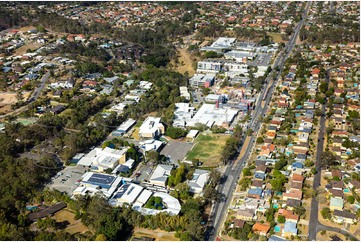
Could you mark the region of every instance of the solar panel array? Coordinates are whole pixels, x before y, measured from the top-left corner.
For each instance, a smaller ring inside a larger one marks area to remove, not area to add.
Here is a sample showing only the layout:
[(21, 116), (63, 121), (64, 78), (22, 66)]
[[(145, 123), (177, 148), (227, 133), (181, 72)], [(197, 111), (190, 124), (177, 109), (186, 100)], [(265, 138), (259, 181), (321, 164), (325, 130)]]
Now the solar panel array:
[(100, 184), (105, 184), (110, 185), (115, 179), (115, 177), (107, 175), (95, 173), (89, 178), (88, 182), (90, 182)]
[(118, 190), (116, 194), (114, 195), (113, 199), (121, 198), (127, 190), (130, 185), (131, 184), (123, 184)]

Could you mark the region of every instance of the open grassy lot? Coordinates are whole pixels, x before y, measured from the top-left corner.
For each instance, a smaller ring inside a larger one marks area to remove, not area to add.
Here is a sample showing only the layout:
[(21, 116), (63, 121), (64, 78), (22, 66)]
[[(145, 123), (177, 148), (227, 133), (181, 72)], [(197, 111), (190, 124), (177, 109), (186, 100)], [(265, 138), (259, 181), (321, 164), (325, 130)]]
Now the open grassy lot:
[(67, 210), (63, 210), (58, 212), (52, 217), (58, 222), (62, 222), (67, 221), (66, 224), (65, 232), (67, 232), (71, 234), (80, 233), (84, 233), (90, 230), (84, 225), (82, 223), (80, 220), (75, 220), (74, 218), (75, 214)]
[(282, 40), (282, 37), (280, 33), (278, 33), (268, 32), (267, 34), (272, 37), (274, 42), (280, 43), (284, 42), (284, 43), (287, 41)]
[(224, 146), (230, 135), (226, 135), (210, 134), (206, 135), (202, 134), (195, 139), (195, 144), (192, 150), (188, 154), (186, 158), (188, 160), (198, 159), (203, 162), (203, 166), (208, 167), (218, 166), (221, 162), (221, 153)]

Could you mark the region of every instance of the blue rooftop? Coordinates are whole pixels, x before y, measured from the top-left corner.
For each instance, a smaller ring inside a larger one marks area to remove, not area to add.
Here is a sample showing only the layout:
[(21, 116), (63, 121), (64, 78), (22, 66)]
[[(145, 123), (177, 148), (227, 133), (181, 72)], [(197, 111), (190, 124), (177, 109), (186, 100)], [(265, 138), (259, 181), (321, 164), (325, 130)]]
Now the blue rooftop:
[(263, 190), (260, 188), (252, 188), (254, 189), (249, 189), (248, 192), (249, 195), (257, 195), (261, 196)]
[(290, 233), (297, 234), (297, 224), (293, 222), (287, 221), (286, 220), (284, 227), (283, 232), (288, 233), (286, 232)]

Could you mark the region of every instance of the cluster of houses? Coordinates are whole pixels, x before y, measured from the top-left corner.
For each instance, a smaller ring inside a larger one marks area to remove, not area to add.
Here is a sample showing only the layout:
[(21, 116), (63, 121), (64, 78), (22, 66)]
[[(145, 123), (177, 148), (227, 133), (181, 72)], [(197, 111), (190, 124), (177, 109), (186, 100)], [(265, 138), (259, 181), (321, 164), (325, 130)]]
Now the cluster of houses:
[[(236, 204), (230, 208), (236, 213), (231, 225), (232, 228), (242, 228), (247, 221), (254, 221), (253, 232), (261, 235), (268, 236), (270, 240), (284, 240), (299, 235), (299, 226), (300, 216), (293, 210), (303, 205), (305, 179), (311, 175), (310, 165), (305, 163), (315, 157), (314, 149), (315, 135), (314, 137), (315, 111), (321, 105), (314, 99), (325, 76), (320, 76), (320, 69), (316, 67), (311, 68), (306, 80), (308, 98), (298, 105), (294, 104), (295, 92), (301, 82), (296, 78), (297, 66), (293, 63), (284, 79), (278, 81), (278, 91), (275, 95), (270, 106), (272, 110), (269, 121), (264, 126), (261, 136), (263, 142), (257, 146), (257, 158), (254, 163), (253, 177), (244, 197), (236, 199)], [(341, 159), (342, 172), (340, 168), (325, 170), (328, 183), (325, 187), (326, 192), (327, 204), (332, 213), (332, 220), (336, 223), (344, 223), (353, 224), (358, 221), (355, 213), (359, 207), (359, 203), (349, 204), (346, 198), (355, 194), (359, 194), (360, 182), (351, 178), (353, 172), (359, 174), (360, 164), (359, 157), (350, 159), (353, 152), (359, 150), (359, 131), (352, 131), (348, 112), (353, 111), (359, 113), (359, 91), (353, 92), (354, 89), (358, 89), (359, 81), (352, 78), (352, 73), (360, 66), (358, 61), (353, 64), (342, 64), (331, 70), (331, 80), (334, 84), (334, 101), (340, 100), (339, 104), (333, 104), (332, 112), (327, 125), (334, 127), (329, 135), (330, 140), (328, 144), (329, 150)], [(292, 160), (281, 173), (287, 177), (288, 181), (284, 186), (285, 192), (273, 192), (269, 183), (265, 182), (280, 154)], [(274, 227), (267, 223), (261, 223), (260, 219), (271, 206), (278, 209), (274, 217), (284, 216), (284, 223), (279, 223)], [(285, 116), (291, 108), (295, 118), (291, 121), (287, 135), (285, 135), (283, 123), (287, 121)], [(344, 147), (346, 138), (357, 144), (352, 149)], [(269, 236), (271, 230), (275, 235)], [(349, 104), (345, 106), (345, 98)], [(283, 139), (284, 143), (276, 142)], [(269, 203), (271, 197), (272, 204)]]
[(349, 204), (346, 200), (347, 196), (352, 196), (352, 190), (359, 194), (360, 190), (360, 181), (356, 180), (353, 180), (345, 184), (345, 180), (347, 177), (347, 172), (343, 172), (339, 169), (333, 169), (325, 173), (326, 177), (331, 178), (329, 183), (325, 184), (325, 189), (327, 192), (329, 199), (329, 208), (332, 213), (332, 221), (342, 224), (346, 223), (351, 224), (357, 222), (357, 217), (355, 214), (358, 208), (357, 204), (353, 205)]

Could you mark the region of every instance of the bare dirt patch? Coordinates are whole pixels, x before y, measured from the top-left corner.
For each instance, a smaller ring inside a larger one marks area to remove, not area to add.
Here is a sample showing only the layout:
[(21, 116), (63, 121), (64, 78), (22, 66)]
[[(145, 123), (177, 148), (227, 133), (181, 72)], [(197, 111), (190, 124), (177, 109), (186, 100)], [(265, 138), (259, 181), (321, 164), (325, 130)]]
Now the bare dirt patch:
[(175, 234), (175, 232), (167, 232), (159, 229), (155, 230), (151, 230), (142, 228), (135, 228), (133, 233), (134, 237), (139, 237), (144, 236), (152, 238), (155, 238), (156, 241), (179, 241), (179, 239), (174, 236)]
[(12, 105), (8, 105), (0, 104), (0, 115), (8, 113), (12, 111), (11, 106)]
[(58, 222), (62, 222), (67, 221), (70, 223), (66, 226), (65, 231), (71, 234), (80, 233), (84, 233), (90, 230), (85, 225), (84, 226), (80, 220), (75, 220), (74, 218), (75, 214), (67, 210), (63, 210), (61, 211), (56, 213), (52, 218), (56, 220)]
[[(17, 98), (17, 93), (13, 92), (1, 92), (0, 95), (0, 105), (9, 105), (14, 104), (18, 101)], [(27, 100), (30, 94), (30, 92), (23, 92), (23, 101)]]
[(329, 231), (325, 231), (327, 232), (323, 235), (321, 235), (321, 231), (317, 233), (316, 237), (317, 241), (332, 241), (331, 236), (336, 236), (343, 240), (344, 241), (346, 241), (346, 237), (342, 234), (335, 232)]
[(179, 58), (178, 61), (180, 63), (175, 64), (174, 62), (172, 63), (175, 67), (176, 71), (177, 71), (182, 74), (186, 74), (184, 73), (188, 72), (190, 76), (193, 76), (195, 72), (193, 65), (194, 63), (193, 58), (190, 52), (186, 49), (178, 49), (178, 54)]

